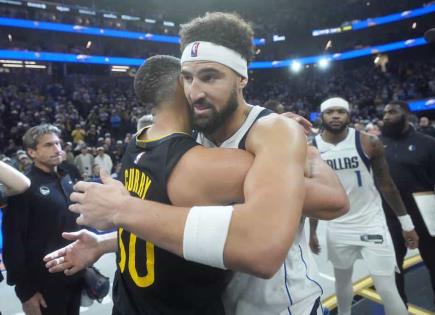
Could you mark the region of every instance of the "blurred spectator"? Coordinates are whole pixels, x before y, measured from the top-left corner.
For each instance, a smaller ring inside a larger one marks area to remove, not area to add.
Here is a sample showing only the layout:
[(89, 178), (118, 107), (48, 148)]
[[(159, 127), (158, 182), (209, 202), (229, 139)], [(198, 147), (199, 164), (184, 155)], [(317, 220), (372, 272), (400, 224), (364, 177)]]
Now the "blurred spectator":
[(89, 153), (89, 150), (85, 143), (80, 147), (80, 151), (81, 153), (77, 156), (75, 157), (74, 164), (80, 172), (81, 176), (85, 179), (92, 175), (92, 168), (94, 164), (94, 159), (93, 155)]
[(19, 152), (21, 153), (17, 154), (18, 166), (18, 170), (21, 172), (25, 173), (29, 170), (31, 165), (32, 165), (32, 161), (28, 155), (24, 152)]
[(81, 124), (76, 124), (76, 126), (74, 130), (71, 133), (72, 138), (74, 143), (77, 144), (81, 141), (84, 141), (86, 135), (86, 131), (82, 128)]
[(100, 167), (100, 169), (103, 169), (107, 174), (111, 174), (112, 172), (113, 163), (111, 157), (107, 154), (105, 152), (104, 147), (98, 147), (97, 150), (97, 155), (94, 160), (94, 165), (96, 165)]
[(419, 131), (424, 134), (428, 135), (432, 137), (435, 137), (435, 129), (428, 118), (424, 116), (420, 118), (419, 123), (418, 131)]
[(279, 102), (275, 100), (269, 100), (265, 102), (263, 106), (271, 110), (276, 113), (280, 114), (285, 112), (285, 109), (283, 105)]
[(65, 161), (70, 164), (74, 164), (74, 158), (75, 158), (73, 153), (72, 152), (72, 143), (70, 142), (66, 142), (64, 145), (63, 149), (65, 153)]

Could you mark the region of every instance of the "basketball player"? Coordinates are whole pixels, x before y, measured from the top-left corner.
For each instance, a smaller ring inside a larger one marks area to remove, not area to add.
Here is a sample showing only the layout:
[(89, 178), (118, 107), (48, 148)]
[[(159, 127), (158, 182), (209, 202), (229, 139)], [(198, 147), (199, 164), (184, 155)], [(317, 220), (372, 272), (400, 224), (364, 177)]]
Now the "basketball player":
[[(251, 163), (249, 154), (240, 150), (205, 149), (196, 145), (194, 139), (187, 136), (190, 129), (189, 108), (180, 87), (176, 99), (171, 101), (170, 95), (174, 94), (170, 87), (174, 85), (174, 76), (179, 74), (179, 64), (174, 63), (169, 57), (150, 58), (139, 71), (135, 82), (136, 90), (141, 99), (158, 105), (155, 109), (155, 124), (147, 130), (143, 130), (135, 141), (130, 145), (124, 161), (124, 181), (129, 190), (133, 190), (133, 195), (141, 197), (147, 184), (134, 184), (138, 178), (134, 169), (143, 169), (145, 174), (150, 174), (149, 195), (145, 198), (182, 205), (191, 204), (220, 204), (241, 200), (244, 174)], [(106, 192), (101, 196), (104, 203), (103, 212), (114, 206), (114, 202), (125, 208), (135, 209), (131, 221), (120, 224), (123, 228), (119, 230), (119, 244), (117, 280), (115, 286), (115, 314), (134, 310), (140, 314), (157, 309), (165, 314), (171, 314), (182, 307), (188, 312), (188, 304), (191, 308), (190, 313), (206, 313), (206, 305), (215, 312), (219, 311), (220, 293), (226, 278), (224, 271), (186, 262), (148, 242), (143, 241), (129, 231), (134, 228), (138, 236), (147, 239), (146, 231), (175, 223), (184, 223), (186, 218), (170, 212), (154, 203), (158, 216), (163, 217), (160, 224), (154, 224), (144, 230), (143, 225), (135, 225), (139, 222), (137, 213), (141, 214), (145, 211), (135, 201), (141, 202), (139, 197), (119, 202), (119, 187), (114, 187), (116, 191)], [(98, 242), (95, 236), (87, 232), (64, 235), (68, 238), (78, 240), (73, 245), (50, 256), (46, 260), (59, 259), (48, 263), (52, 271), (68, 270), (68, 275), (73, 273), (94, 261), (104, 252), (113, 250), (117, 247), (106, 237), (104, 241)], [(252, 268), (251, 272), (264, 276), (264, 270), (254, 265), (259, 259), (241, 268)], [(133, 269), (131, 260), (140, 255), (150, 262), (145, 265), (137, 263)], [(157, 238), (153, 236), (153, 243), (164, 246), (171, 243), (173, 239)], [(159, 161), (165, 171), (161, 180), (162, 173), (149, 167), (157, 165), (155, 161)], [(168, 186), (168, 197), (156, 199), (152, 194), (160, 190), (160, 195), (164, 195)], [(333, 189), (340, 189), (333, 176), (326, 185), (332, 185)], [(169, 293), (168, 284), (184, 289)], [(79, 254), (84, 249), (89, 250), (92, 245), (95, 250), (88, 255)], [(193, 300), (194, 292), (201, 293), (202, 301)], [(180, 254), (177, 245), (164, 248)], [(319, 186), (312, 185), (309, 191), (319, 193)], [(157, 141), (141, 141), (143, 136), (146, 140), (150, 137), (161, 138)], [(249, 237), (249, 227), (242, 225), (245, 236)], [(100, 212), (96, 216), (100, 221), (108, 215)], [(183, 237), (183, 230), (178, 228), (176, 237)], [(305, 202), (309, 207), (321, 208), (310, 202)], [(196, 274), (196, 279), (203, 279), (192, 282), (192, 274)], [(152, 181), (157, 182), (157, 189), (153, 188)], [(122, 216), (126, 218), (130, 215), (123, 211)], [(145, 220), (149, 219), (150, 212), (146, 213)], [(182, 276), (178, 275), (180, 270), (185, 270)], [(337, 209), (345, 205), (329, 207)], [(91, 257), (85, 262), (83, 256)], [(165, 137), (169, 132), (178, 132)], [(112, 181), (103, 176), (103, 181)], [(268, 219), (260, 218), (264, 223)], [(225, 157), (230, 153), (232, 158)], [(198, 169), (198, 164), (204, 166)], [(134, 207), (129, 207), (133, 201)], [(132, 248), (132, 238), (135, 244)], [(324, 218), (329, 215), (321, 214)], [(245, 211), (241, 206), (240, 211)]]
[[(197, 19), (184, 26), (181, 32), (182, 62), (182, 80), (186, 96), (194, 112), (193, 123), (198, 133), (197, 138), (203, 145), (246, 149), (256, 157), (247, 177), (245, 188), (246, 205), (254, 205), (254, 211), (244, 211), (236, 208), (232, 216), (224, 252), (225, 267), (255, 275), (256, 277), (243, 273), (235, 274), (226, 293), (226, 313), (231, 314), (320, 314), (320, 297), (322, 290), (315, 279), (314, 266), (303, 235), (303, 227), (298, 225), (300, 216), (289, 213), (288, 205), (294, 205), (294, 199), (288, 199), (294, 180), (298, 181), (298, 169), (289, 170), (297, 165), (295, 157), (301, 149), (293, 151), (299, 145), (295, 143), (303, 135), (293, 128), (293, 123), (261, 107), (248, 105), (243, 97), (243, 89), (247, 83), (247, 63), (252, 59), (253, 53), (252, 41), (253, 33), (249, 25), (237, 16), (231, 14), (213, 13)], [(185, 258), (213, 265), (213, 260), (205, 260), (190, 251), (189, 246), (183, 246), (183, 254)], [(310, 208), (304, 214), (317, 216), (320, 212), (318, 206)], [(185, 231), (190, 229), (191, 220), (190, 213), (185, 226)], [(260, 226), (262, 231), (250, 231), (248, 227), (254, 228)], [(268, 272), (258, 270), (259, 265), (266, 268)], [(202, 219), (194, 224), (205, 226)], [(248, 245), (265, 246), (262, 250)], [(291, 236), (291, 241), (287, 238), (279, 235)], [(206, 248), (217, 248), (214, 244)], [(145, 231), (143, 226), (137, 232)], [(335, 197), (335, 190), (330, 197)], [(239, 230), (239, 225), (246, 227)]]
[[(412, 221), (407, 213), (396, 187), (390, 176), (384, 154), (383, 144), (377, 137), (356, 131), (348, 126), (350, 122), (349, 102), (341, 98), (335, 97), (327, 100), (321, 104), (321, 118), (323, 129), (321, 133), (315, 137), (314, 141), (322, 157), (338, 175), (348, 195), (350, 202), (350, 210), (347, 214), (328, 223), (327, 230), (327, 238), (328, 258), (334, 266), (335, 282), (338, 305), (338, 314), (343, 315), (351, 315), (352, 289), (352, 273), (355, 260), (362, 258), (365, 262), (374, 281), (376, 289), (382, 298), (387, 315), (403, 315), (408, 314), (405, 306), (399, 295), (395, 282), (394, 274), (396, 266), (394, 247), (386, 223), (378, 188), (387, 202), (391, 205), (402, 224), (403, 234), (409, 248), (416, 248), (418, 244), (418, 237), (414, 229)], [(315, 231), (318, 223), (311, 219), (312, 230), (310, 238), (316, 238)], [(313, 250), (318, 253), (319, 247), (314, 245)], [(309, 244), (317, 244), (312, 239)]]

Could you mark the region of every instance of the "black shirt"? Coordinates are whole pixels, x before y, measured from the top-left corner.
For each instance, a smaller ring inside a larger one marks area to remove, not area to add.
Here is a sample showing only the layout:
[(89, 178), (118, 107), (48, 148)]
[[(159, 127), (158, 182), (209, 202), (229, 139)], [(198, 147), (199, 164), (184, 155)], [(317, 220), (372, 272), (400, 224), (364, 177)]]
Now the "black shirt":
[[(113, 314), (131, 315), (160, 314), (207, 315), (224, 314), (221, 298), (222, 293), (227, 283), (229, 272), (188, 261), (156, 246), (151, 242), (139, 239), (134, 234), (120, 228), (118, 232), (119, 247), (117, 254), (117, 269), (113, 291), (114, 307)], [(155, 141), (144, 141), (133, 139), (128, 146), (123, 159), (120, 175), (121, 180), (133, 196), (143, 199), (156, 201), (167, 204), (171, 204), (167, 192), (167, 185), (169, 177), (173, 169), (185, 152), (198, 145), (190, 135), (177, 133)]]
[[(412, 196), (412, 192), (433, 191), (435, 183), (435, 139), (416, 131), (411, 125), (406, 132), (398, 138), (393, 138), (382, 136), (385, 148), (385, 154), (389, 167), (391, 176), (399, 191), (409, 214), (412, 215), (419, 211)], [(384, 201), (384, 207), (387, 217), (396, 217), (389, 206)]]
[(70, 243), (61, 237), (63, 231), (71, 232), (80, 229), (76, 223), (77, 215), (68, 210), (69, 200), (73, 184), (70, 176), (60, 165), (57, 173), (46, 173), (33, 164), (26, 176), (31, 180), (31, 187), (21, 194), (8, 198), (8, 204), (4, 213), (2, 229), (4, 239), (3, 256), (7, 272), (7, 283), (15, 286), (16, 294), (23, 303), (34, 295), (47, 279), (55, 281), (60, 285), (74, 281), (81, 275), (67, 277), (62, 273), (50, 274), (44, 266), (43, 258), (46, 254), (65, 246)]

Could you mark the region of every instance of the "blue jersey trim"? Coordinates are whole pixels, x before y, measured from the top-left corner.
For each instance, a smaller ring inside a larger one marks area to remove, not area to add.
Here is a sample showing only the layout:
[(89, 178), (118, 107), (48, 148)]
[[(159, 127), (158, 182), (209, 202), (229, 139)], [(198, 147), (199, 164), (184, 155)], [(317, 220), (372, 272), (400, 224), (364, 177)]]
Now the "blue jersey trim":
[(355, 142), (357, 151), (360, 157), (364, 163), (367, 168), (368, 172), (371, 173), (371, 163), (369, 159), (366, 155), (362, 147), (361, 140), (361, 133), (357, 130), (355, 130)]
[[(284, 277), (285, 275), (284, 282), (286, 290), (290, 303), (290, 305), (293, 305), (293, 303), (288, 286), (287, 279), (287, 269), (285, 261), (284, 262)], [(287, 308), (287, 309), (290, 315), (291, 315), (290, 307)]]
[(300, 250), (302, 262), (303, 262), (306, 269), (306, 275), (307, 279), (311, 281), (317, 285), (320, 289), (321, 290), (321, 294), (322, 296), (324, 292), (322, 287), (321, 286), (318, 282), (308, 276), (308, 269), (307, 264), (303, 256), (303, 252), (301, 247), (300, 244), (298, 245)]

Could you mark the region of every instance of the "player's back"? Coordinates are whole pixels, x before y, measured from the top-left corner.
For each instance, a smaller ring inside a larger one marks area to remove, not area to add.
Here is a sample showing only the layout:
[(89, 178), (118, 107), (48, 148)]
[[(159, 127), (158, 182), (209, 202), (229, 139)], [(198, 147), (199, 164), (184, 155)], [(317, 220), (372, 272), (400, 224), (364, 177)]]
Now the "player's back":
[[(117, 255), (117, 271), (114, 287), (114, 314), (196, 314), (223, 314), (223, 308), (220, 299), (221, 294), (227, 282), (228, 272), (188, 261), (156, 246), (150, 242), (137, 238), (134, 234), (120, 228), (118, 232), (119, 249)], [(178, 133), (157, 140), (143, 141), (134, 138), (129, 144), (123, 159), (120, 177), (130, 194), (138, 198), (170, 204), (166, 189), (169, 177), (174, 167), (186, 151), (198, 144), (189, 135)]]

